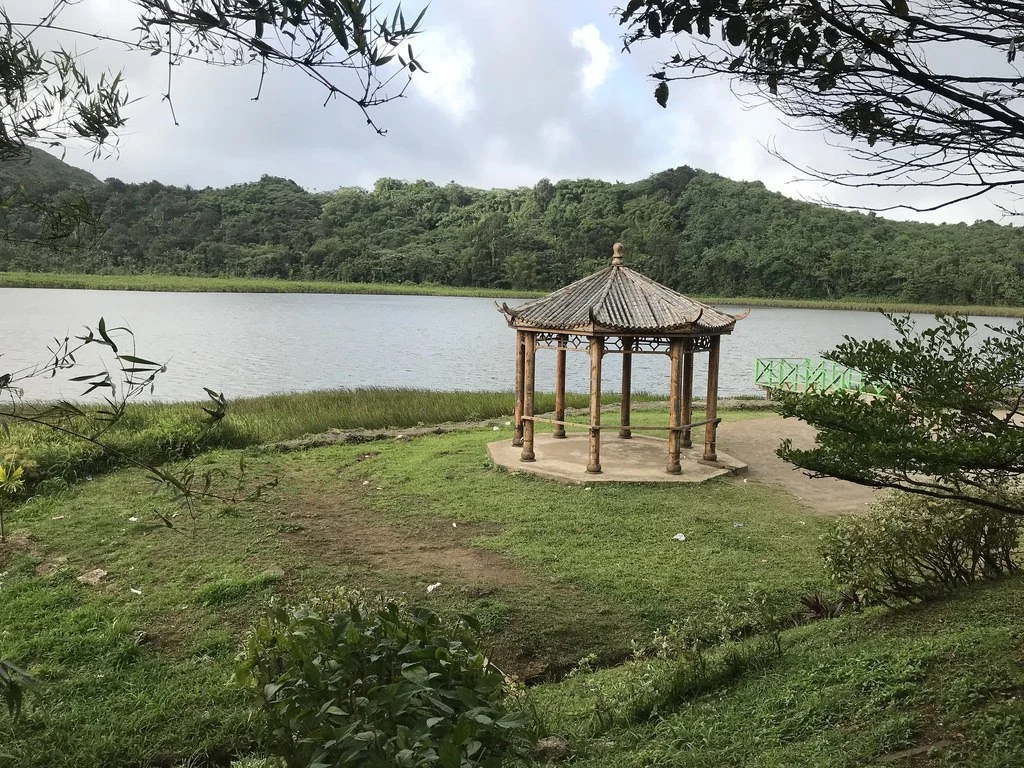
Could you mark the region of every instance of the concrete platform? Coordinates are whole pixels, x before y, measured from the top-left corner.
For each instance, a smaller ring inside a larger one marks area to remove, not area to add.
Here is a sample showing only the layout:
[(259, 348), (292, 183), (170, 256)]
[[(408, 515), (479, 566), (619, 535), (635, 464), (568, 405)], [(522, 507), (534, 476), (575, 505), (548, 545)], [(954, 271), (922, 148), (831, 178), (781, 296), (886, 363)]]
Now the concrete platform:
[(745, 472), (747, 465), (728, 455), (718, 452), (718, 460), (714, 465), (701, 461), (703, 446), (681, 450), (681, 474), (673, 475), (666, 472), (668, 440), (636, 434), (630, 439), (620, 439), (613, 433), (603, 438), (601, 446), (601, 474), (586, 473), (589, 449), (589, 439), (587, 434), (571, 434), (563, 439), (556, 439), (549, 434), (536, 435), (534, 446), (536, 462), (520, 462), (521, 448), (512, 446), (511, 439), (488, 443), (488, 451), (495, 463), (511, 472), (527, 472), (558, 481), (578, 483), (618, 482), (669, 483), (694, 483), (729, 474)]

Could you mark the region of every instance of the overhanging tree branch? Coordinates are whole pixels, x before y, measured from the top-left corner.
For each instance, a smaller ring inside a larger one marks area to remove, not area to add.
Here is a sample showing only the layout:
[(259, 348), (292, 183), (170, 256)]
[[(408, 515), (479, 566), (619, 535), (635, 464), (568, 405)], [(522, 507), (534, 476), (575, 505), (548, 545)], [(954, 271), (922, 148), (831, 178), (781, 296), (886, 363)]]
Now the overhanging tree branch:
[[(676, 38), (678, 52), (653, 73), (658, 103), (666, 105), (672, 81), (718, 75), (749, 87), (758, 98), (810, 127), (854, 141), (853, 155), (865, 167), (833, 173), (804, 168), (813, 179), (837, 179), (847, 187), (923, 185), (938, 189), (951, 182), (969, 190), (931, 207), (907, 201), (885, 209), (934, 210), (958, 201), (1024, 185), (1024, 76), (1016, 65), (1017, 47), (1024, 39), (1024, 4), (976, 0), (943, 0), (926, 4), (909, 0), (770, 0), (745, 4), (734, 0), (631, 0), (619, 13), (625, 47), (667, 35)], [(924, 162), (924, 158), (938, 152), (937, 162)]]

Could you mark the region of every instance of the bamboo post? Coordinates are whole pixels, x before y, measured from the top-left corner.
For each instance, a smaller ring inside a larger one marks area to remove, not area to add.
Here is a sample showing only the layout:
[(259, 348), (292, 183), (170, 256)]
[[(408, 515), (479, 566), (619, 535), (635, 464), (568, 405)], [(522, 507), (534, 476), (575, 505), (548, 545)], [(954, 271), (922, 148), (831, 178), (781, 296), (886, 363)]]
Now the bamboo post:
[(681, 474), (680, 455), (680, 433), (678, 429), (683, 423), (690, 423), (681, 421), (682, 411), (680, 399), (681, 389), (681, 381), (682, 339), (672, 339), (670, 346), (670, 424), (668, 462), (665, 470), (670, 474)]
[[(693, 381), (694, 365), (694, 354), (692, 350), (692, 342), (687, 340), (683, 360), (682, 403), (682, 424), (692, 424)], [(682, 448), (692, 448), (692, 437), (690, 428), (682, 431)]]
[[(563, 334), (558, 336), (556, 364), (555, 393), (555, 421), (564, 421), (565, 413), (565, 383), (566, 361), (566, 347), (568, 340), (568, 336)], [(557, 424), (552, 437), (561, 439), (566, 437), (564, 424)]]
[(532, 419), (534, 415), (535, 367), (536, 357), (536, 332), (524, 332), (524, 377), (523, 418), (523, 448), (520, 460), (524, 462), (531, 462), (535, 460), (534, 445), (535, 425)]
[(600, 337), (591, 337), (589, 343), (590, 365), (590, 420), (589, 443), (589, 459), (586, 471), (593, 474), (601, 473), (600, 454), (601, 385), (601, 370), (604, 347), (604, 339)]
[(513, 447), (521, 447), (523, 443), (523, 424), (522, 417), (523, 413), (525, 353), (524, 338), (524, 331), (516, 330), (516, 375), (515, 384), (514, 427), (514, 435), (512, 443)]
[(619, 439), (631, 439), (630, 419), (631, 403), (631, 376), (632, 350), (634, 342), (633, 338), (621, 338), (623, 348), (622, 359), (621, 396)]
[[(708, 383), (705, 419), (712, 420), (717, 418), (719, 364), (720, 336), (712, 336), (711, 341), (708, 368)], [(716, 448), (717, 424), (712, 421), (705, 426), (705, 443), (703, 457), (704, 461), (715, 462), (717, 458)]]

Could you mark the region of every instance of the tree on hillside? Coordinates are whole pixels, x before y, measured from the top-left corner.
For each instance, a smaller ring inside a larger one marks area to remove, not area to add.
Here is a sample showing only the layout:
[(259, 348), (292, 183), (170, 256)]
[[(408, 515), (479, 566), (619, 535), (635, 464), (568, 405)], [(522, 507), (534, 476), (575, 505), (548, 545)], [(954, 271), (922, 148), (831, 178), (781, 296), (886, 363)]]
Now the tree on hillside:
[(884, 209), (930, 210), (1002, 189), (1013, 191), (1024, 185), (1024, 80), (1018, 62), (1018, 49), (1024, 42), (1024, 5), (993, 0), (941, 0), (931, 3), (906, 0), (632, 0), (618, 11), (626, 48), (651, 39), (672, 38), (678, 49), (654, 74), (656, 100), (665, 107), (673, 81), (721, 75), (740, 85), (738, 92), (769, 102), (787, 116), (852, 141), (854, 168), (838, 174), (804, 168), (810, 175), (851, 187), (928, 187), (943, 192), (943, 202), (927, 208), (904, 202)]
[(258, 99), (264, 78), (277, 68), (294, 68), (325, 88), (327, 102), (337, 97), (354, 105), (377, 132), (384, 133), (371, 116), (371, 110), (403, 94), (410, 75), (420, 69), (410, 42), (419, 30), (423, 12), (409, 22), (398, 5), (388, 10), (370, 0), (171, 0), (122, 0), (123, 9), (138, 20), (135, 37), (119, 39), (91, 29), (63, 23), (72, 0), (52, 0), (32, 4), (33, 11), (7, 12), (11, 3), (0, 4), (0, 160), (21, 156), (34, 144), (61, 148), (74, 139), (88, 142), (97, 153), (109, 146), (125, 123), (124, 109), (130, 101), (121, 73), (88, 73), (75, 51), (84, 43), (110, 46), (162, 57), (168, 68), (167, 90), (162, 94), (173, 115), (173, 69), (186, 61), (228, 67), (254, 65), (258, 70), (252, 96)]

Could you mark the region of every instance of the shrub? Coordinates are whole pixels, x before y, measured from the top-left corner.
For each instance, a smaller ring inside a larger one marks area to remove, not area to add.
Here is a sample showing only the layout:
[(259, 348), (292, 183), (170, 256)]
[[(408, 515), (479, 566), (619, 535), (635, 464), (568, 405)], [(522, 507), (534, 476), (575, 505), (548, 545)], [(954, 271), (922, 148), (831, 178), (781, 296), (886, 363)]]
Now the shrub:
[(1020, 519), (994, 510), (907, 494), (893, 494), (877, 503), (866, 516), (841, 520), (823, 537), (822, 552), (827, 570), (833, 579), (866, 602), (888, 603), (894, 600), (916, 601), (932, 599), (977, 579), (996, 578), (1017, 570), (1014, 554), (1021, 532)]
[(504, 676), (487, 662), (466, 622), (449, 626), (428, 610), (385, 599), (368, 600), (353, 592), (293, 609), (277, 605), (254, 628), (239, 668), (239, 678), (258, 692), (269, 721), (272, 750), (284, 758), (288, 767), (341, 766), (436, 766), (450, 768), (499, 766), (503, 757), (517, 749), (521, 717), (506, 711)]

